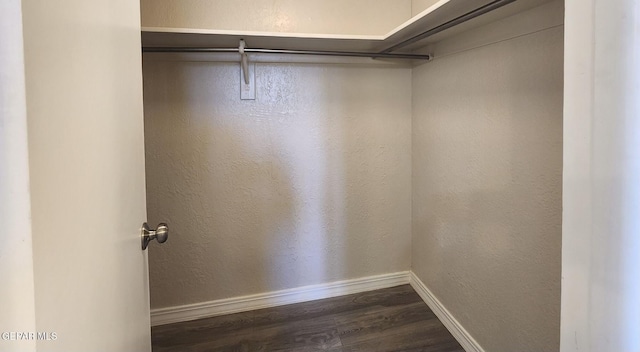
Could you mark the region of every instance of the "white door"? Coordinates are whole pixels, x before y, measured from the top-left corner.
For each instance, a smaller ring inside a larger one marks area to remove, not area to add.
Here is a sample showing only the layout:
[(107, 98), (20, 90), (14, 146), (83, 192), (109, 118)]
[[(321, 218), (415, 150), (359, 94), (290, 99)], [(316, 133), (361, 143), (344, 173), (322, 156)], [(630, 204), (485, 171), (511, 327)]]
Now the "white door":
[(150, 334), (147, 254), (140, 249), (140, 228), (146, 217), (141, 56), (139, 0), (22, 0), (31, 199), (36, 330), (49, 338), (37, 340), (37, 351), (150, 351)]

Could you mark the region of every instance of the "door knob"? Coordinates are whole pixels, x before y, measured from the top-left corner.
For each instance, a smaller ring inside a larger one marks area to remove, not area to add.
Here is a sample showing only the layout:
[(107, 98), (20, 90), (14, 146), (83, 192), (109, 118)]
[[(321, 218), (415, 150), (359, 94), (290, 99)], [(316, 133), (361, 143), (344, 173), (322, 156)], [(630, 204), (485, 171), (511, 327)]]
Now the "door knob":
[(151, 230), (146, 222), (142, 224), (142, 250), (146, 250), (150, 241), (156, 239), (159, 243), (163, 243), (167, 241), (169, 233), (169, 229), (166, 223), (160, 223), (156, 230)]

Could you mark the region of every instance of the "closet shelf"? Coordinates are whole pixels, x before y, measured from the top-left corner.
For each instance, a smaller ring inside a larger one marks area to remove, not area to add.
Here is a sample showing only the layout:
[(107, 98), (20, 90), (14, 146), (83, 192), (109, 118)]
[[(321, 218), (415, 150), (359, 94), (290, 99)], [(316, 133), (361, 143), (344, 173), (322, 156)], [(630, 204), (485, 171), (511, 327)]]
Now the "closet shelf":
[[(224, 48), (228, 50), (236, 47), (242, 38), (247, 44), (247, 48), (257, 48), (271, 50), (327, 52), (326, 56), (337, 52), (368, 54), (373, 57), (378, 53), (410, 54), (412, 50), (428, 45), (431, 41), (424, 38), (416, 38), (426, 34), (430, 36), (442, 32), (478, 16), (500, 8), (500, 17), (505, 17), (522, 9), (523, 5), (529, 7), (549, 0), (441, 0), (385, 35), (349, 35), (267, 32), (239, 31), (158, 27), (142, 27), (142, 45), (144, 51), (165, 51), (170, 52), (207, 50), (213, 48)], [(520, 6), (506, 5), (521, 2)], [(496, 15), (490, 17), (495, 21)], [(465, 29), (469, 29), (468, 24)]]

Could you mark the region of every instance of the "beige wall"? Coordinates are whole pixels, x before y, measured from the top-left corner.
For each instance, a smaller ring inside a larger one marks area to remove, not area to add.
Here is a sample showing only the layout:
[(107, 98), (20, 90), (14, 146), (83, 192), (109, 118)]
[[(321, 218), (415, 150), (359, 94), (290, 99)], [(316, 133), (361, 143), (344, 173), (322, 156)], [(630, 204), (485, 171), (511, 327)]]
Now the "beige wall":
[[(560, 304), (562, 162), (563, 29), (558, 26), (545, 30), (479, 47), (438, 58), (438, 45), (434, 50), (436, 57), (434, 61), (415, 68), (413, 74), (413, 186), (413, 206), (412, 269), (453, 315), (486, 350), (494, 352), (557, 351), (559, 347)], [(504, 23), (526, 23), (530, 13), (524, 13), (516, 21), (508, 20)], [(504, 26), (502, 31), (505, 36), (511, 31), (520, 33), (516, 27)], [(463, 35), (451, 40), (474, 42)], [(550, 11), (562, 11), (562, 6), (547, 6)], [(483, 36), (481, 28), (468, 35)], [(443, 42), (442, 47), (451, 48), (456, 46)]]
[(238, 63), (192, 62), (167, 62), (146, 60), (144, 65), (145, 121), (148, 209), (150, 223), (169, 222), (172, 233), (167, 245), (150, 247), (151, 303), (154, 308), (186, 304), (408, 270), (410, 266), (411, 68), (349, 64), (256, 64), (257, 98), (254, 102), (239, 100), (240, 71)]
[(141, 0), (142, 27), (167, 27), (246, 31), (339, 34), (360, 35), (383, 35), (410, 18), (412, 5), (410, 0), (308, 0), (304, 1), (294, 0), (218, 0), (214, 1), (204, 0)]

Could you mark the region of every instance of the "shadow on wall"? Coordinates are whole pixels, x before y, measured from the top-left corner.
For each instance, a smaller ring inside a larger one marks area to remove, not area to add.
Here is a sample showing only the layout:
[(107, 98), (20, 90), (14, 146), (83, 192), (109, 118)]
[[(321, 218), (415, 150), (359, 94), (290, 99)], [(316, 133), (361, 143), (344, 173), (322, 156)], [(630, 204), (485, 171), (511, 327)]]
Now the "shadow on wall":
[[(236, 63), (216, 63), (144, 61), (145, 129), (148, 213), (150, 223), (168, 222), (173, 233), (166, 245), (150, 247), (150, 283), (153, 308), (201, 302), (403, 270), (409, 268), (410, 212), (410, 94), (401, 99), (375, 86), (390, 82), (397, 72), (362, 75), (349, 68), (306, 65), (260, 65), (257, 69), (257, 101), (239, 100), (239, 69)], [(376, 100), (378, 94), (406, 107), (388, 106), (395, 114), (389, 114), (378, 106), (387, 102), (363, 103)], [(408, 85), (410, 76), (394, 80)], [(407, 115), (398, 119), (398, 110)], [(374, 72), (384, 70), (367, 68)]]

